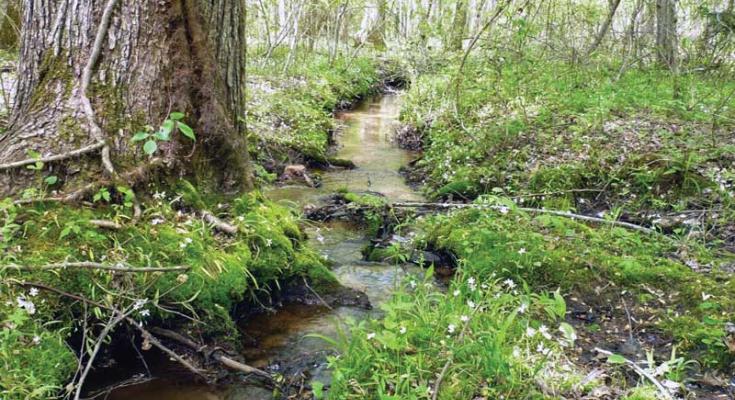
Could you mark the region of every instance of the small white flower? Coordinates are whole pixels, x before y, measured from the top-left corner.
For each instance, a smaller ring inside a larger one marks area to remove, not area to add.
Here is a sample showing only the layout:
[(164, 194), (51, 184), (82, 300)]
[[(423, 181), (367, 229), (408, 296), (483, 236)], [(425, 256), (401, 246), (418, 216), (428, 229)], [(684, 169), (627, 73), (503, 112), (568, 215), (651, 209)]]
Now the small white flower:
[(544, 355), (549, 355), (551, 352), (551, 350), (547, 348), (542, 344), (541, 343), (537, 345), (536, 351)]
[(242, 222), (245, 220), (245, 217), (241, 215), (237, 217), (238, 222), (239, 221)]
[(194, 241), (190, 238), (188, 237), (184, 239), (184, 241), (186, 244), (190, 244)]
[(541, 335), (548, 340), (551, 340), (552, 336), (550, 334), (547, 326), (543, 325), (541, 325), (538, 330)]
[(526, 330), (526, 336), (530, 338), (534, 337), (536, 334), (536, 330), (533, 328), (529, 326)]
[(150, 310), (146, 309), (142, 309), (139, 314), (143, 317), (149, 317), (150, 315)]
[(161, 224), (165, 222), (166, 221), (162, 218), (153, 218), (155, 219), (151, 220), (151, 225), (153, 225), (153, 226)]
[(521, 255), (526, 253), (528, 251), (524, 248), (520, 248), (518, 251), (518, 254), (522, 254)]
[(475, 285), (475, 281), (474, 277), (469, 277), (467, 281), (468, 285), (472, 286)]
[(35, 335), (32, 339), (33, 344), (36, 345), (40, 344), (41, 340), (41, 338), (37, 335)]
[(511, 279), (506, 279), (504, 282), (504, 283), (509, 289), (513, 289), (516, 287), (516, 283)]
[(528, 305), (525, 303), (521, 303), (520, 307), (518, 309), (518, 313), (520, 314), (524, 314), (527, 310), (528, 309)]
[(401, 334), (405, 334), (407, 331), (406, 327), (402, 326), (399, 330), (400, 335)]
[(450, 334), (454, 333), (456, 329), (456, 326), (453, 324), (449, 324), (447, 329)]
[(513, 353), (512, 354), (514, 358), (520, 358), (521, 354), (521, 352), (520, 350), (516, 345), (513, 349)]
[(469, 321), (469, 317), (466, 315), (462, 315), (460, 318), (461, 321), (466, 323), (467, 322)]
[(417, 285), (416, 281), (412, 280), (409, 283), (409, 285), (410, 287), (415, 289), (417, 286)]
[(467, 303), (467, 304), (470, 309), (474, 309), (476, 306), (476, 305), (472, 300), (468, 300)]
[(29, 294), (31, 297), (35, 297), (39, 294), (39, 290), (37, 288), (33, 287), (29, 290)]
[(133, 310), (138, 310), (142, 308), (148, 301), (147, 299), (140, 299), (136, 300), (133, 306)]
[(461, 290), (454, 290), (453, 295), (455, 297), (459, 296), (461, 292), (459, 291)]
[(376, 333), (373, 332), (366, 334), (367, 340), (371, 340), (375, 338), (376, 337)]
[(504, 215), (507, 214), (508, 214), (509, 210), (508, 207), (502, 206), (499, 208), (499, 212)]
[(165, 192), (157, 192), (153, 194), (153, 198), (157, 200), (161, 200), (165, 198), (166, 194)]
[(267, 247), (271, 247), (272, 243), (272, 239), (268, 238), (270, 239), (266, 239), (266, 245)]

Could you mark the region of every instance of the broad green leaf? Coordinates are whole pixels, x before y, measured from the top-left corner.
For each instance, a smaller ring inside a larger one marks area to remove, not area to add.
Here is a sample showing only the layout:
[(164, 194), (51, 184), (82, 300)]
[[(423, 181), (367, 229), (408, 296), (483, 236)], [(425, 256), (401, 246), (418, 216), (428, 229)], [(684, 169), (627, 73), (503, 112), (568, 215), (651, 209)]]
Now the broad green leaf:
[(138, 132), (133, 136), (132, 141), (134, 142), (138, 142), (146, 139), (150, 136), (149, 133), (145, 132)]
[(58, 177), (53, 175), (45, 178), (44, 181), (47, 185), (53, 185), (57, 183), (58, 181)]
[(169, 119), (170, 119), (174, 121), (178, 121), (184, 118), (185, 114), (184, 114), (180, 112), (173, 112), (169, 115)]
[(154, 135), (156, 139), (164, 141), (169, 141), (170, 139), (170, 131), (167, 131), (161, 130), (157, 132)]
[(626, 359), (622, 356), (617, 354), (610, 354), (612, 355), (608, 356), (607, 362), (611, 364), (624, 364), (626, 363)]
[(163, 122), (163, 123), (160, 128), (160, 131), (163, 132), (168, 135), (169, 134), (173, 131), (174, 127), (175, 124), (173, 120), (169, 119), (168, 119)]
[(158, 148), (157, 143), (153, 140), (149, 140), (144, 144), (143, 148), (144, 152), (148, 155), (151, 155), (156, 152), (157, 148)]
[(191, 139), (191, 140), (196, 141), (196, 137), (192, 128), (186, 124), (182, 122), (177, 122), (177, 126), (180, 132), (185, 136)]

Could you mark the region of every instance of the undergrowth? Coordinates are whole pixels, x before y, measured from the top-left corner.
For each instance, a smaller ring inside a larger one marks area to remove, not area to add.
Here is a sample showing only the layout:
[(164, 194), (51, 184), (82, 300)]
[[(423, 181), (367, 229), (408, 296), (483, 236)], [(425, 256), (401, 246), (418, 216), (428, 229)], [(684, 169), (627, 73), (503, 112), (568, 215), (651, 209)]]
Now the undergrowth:
[[(82, 208), (43, 202), (19, 207), (8, 200), (1, 203), (0, 208), (4, 216), (0, 246), (2, 253), (0, 305), (0, 362), (3, 372), (0, 376), (2, 398), (13, 399), (49, 398), (59, 392), (76, 368), (76, 355), (67, 342), (87, 328), (81, 323), (91, 314), (100, 322), (110, 318), (112, 308), (125, 312), (140, 323), (157, 325), (181, 322), (182, 314), (204, 335), (236, 343), (237, 332), (230, 314), (238, 303), (254, 304), (281, 284), (297, 278), (308, 277), (316, 289), (332, 289), (337, 283), (321, 256), (303, 244), (304, 236), (298, 224), (300, 218), (290, 210), (266, 201), (256, 192), (240, 196), (224, 204), (212, 203), (198, 195), (191, 185), (184, 183), (176, 193), (156, 193), (146, 205), (141, 221), (130, 224), (131, 209), (118, 205), (105, 205), (102, 196), (96, 205)], [(85, 261), (136, 267), (163, 267), (186, 266), (189, 270), (178, 272), (116, 273), (91, 269), (68, 268), (40, 271), (32, 269), (46, 264)], [(197, 216), (195, 206), (207, 206), (240, 230), (235, 236), (227, 236), (216, 232), (209, 223)], [(80, 296), (102, 305), (94, 307), (45, 289), (45, 287)], [(119, 229), (109, 230), (93, 225), (91, 220), (108, 220), (121, 224)]]

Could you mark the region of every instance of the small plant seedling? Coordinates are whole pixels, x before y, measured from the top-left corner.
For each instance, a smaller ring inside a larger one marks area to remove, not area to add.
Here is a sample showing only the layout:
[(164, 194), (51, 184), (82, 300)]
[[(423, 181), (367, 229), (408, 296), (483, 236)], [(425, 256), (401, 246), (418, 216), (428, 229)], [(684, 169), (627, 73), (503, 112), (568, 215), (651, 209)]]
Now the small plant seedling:
[(158, 141), (170, 141), (172, 133), (178, 132), (193, 141), (196, 141), (196, 136), (192, 128), (182, 121), (185, 115), (179, 112), (172, 112), (156, 131), (152, 126), (146, 126), (145, 131), (140, 131), (135, 134), (132, 139), (133, 142), (144, 142), (143, 147), (143, 151), (150, 156), (154, 154), (158, 149)]

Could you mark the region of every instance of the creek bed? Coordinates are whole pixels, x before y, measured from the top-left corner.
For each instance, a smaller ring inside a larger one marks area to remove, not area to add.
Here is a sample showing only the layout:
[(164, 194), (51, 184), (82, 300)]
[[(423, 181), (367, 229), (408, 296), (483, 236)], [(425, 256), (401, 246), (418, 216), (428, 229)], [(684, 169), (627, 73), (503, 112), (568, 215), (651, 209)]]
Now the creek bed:
[[(239, 324), (243, 339), (249, 342), (242, 354), (250, 365), (287, 376), (298, 373), (323, 382), (329, 382), (329, 372), (326, 365), (326, 356), (333, 351), (327, 341), (309, 335), (336, 337), (339, 324), (346, 319), (360, 320), (379, 313), (379, 305), (388, 299), (395, 286), (406, 273), (421, 273), (417, 267), (363, 261), (361, 250), (370, 241), (365, 232), (345, 222), (316, 223), (306, 229), (311, 244), (335, 264), (334, 272), (342, 285), (366, 293), (374, 309), (370, 310), (357, 307), (332, 307), (285, 304), (275, 313), (257, 315)], [(338, 138), (337, 158), (352, 160), (357, 168), (349, 170), (336, 169), (323, 172), (321, 187), (287, 186), (270, 188), (265, 193), (272, 200), (289, 204), (299, 208), (309, 204), (319, 204), (324, 197), (341, 189), (357, 192), (368, 191), (380, 193), (392, 201), (422, 201), (421, 195), (410, 188), (399, 173), (399, 169), (412, 159), (412, 154), (397, 147), (391, 139), (400, 108), (400, 96), (394, 93), (364, 100), (353, 110), (340, 113), (336, 117), (345, 125)], [(152, 381), (115, 390), (107, 399), (170, 400), (203, 399), (208, 400), (272, 399), (272, 391), (244, 382), (235, 382), (223, 387), (214, 388), (186, 383), (167, 374), (168, 368), (157, 365), (150, 369), (157, 378)]]

